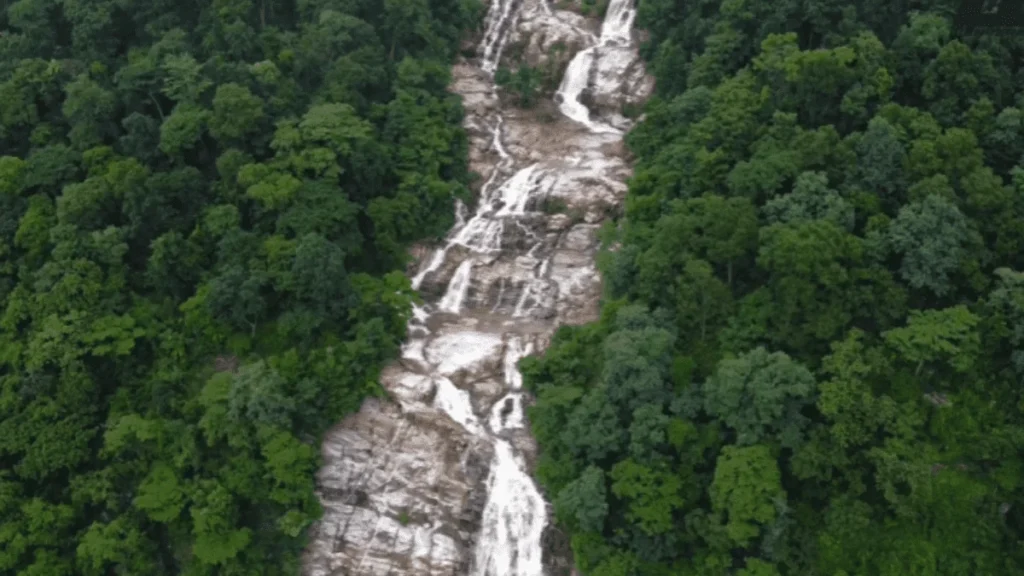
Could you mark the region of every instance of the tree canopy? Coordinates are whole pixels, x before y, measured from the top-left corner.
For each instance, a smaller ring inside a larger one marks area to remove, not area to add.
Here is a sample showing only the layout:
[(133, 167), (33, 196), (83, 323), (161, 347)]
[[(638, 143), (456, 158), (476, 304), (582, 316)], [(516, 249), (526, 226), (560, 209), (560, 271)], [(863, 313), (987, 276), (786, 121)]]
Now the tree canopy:
[(461, 33), (477, 25), (482, 7), (474, 0), (200, 0), (191, 3), (96, 0), (13, 0), (0, 13), (0, 492), (0, 575), (295, 575), (306, 529), (321, 513), (313, 490), (320, 438), (326, 427), (378, 391), (377, 372), (397, 351), (415, 295), (402, 272), (409, 242), (444, 233), (453, 222), (453, 201), (468, 194), (467, 151), (460, 101), (445, 90)]
[(644, 119), (626, 138), (637, 159), (625, 210), (600, 257), (606, 292), (599, 322), (560, 329), (546, 354), (521, 361), (526, 386), (539, 398), (528, 414), (541, 448), (536, 476), (555, 503), (556, 521), (569, 532), (578, 565), (587, 576), (903, 576), (1005, 575), (1024, 571), (1024, 481), (1021, 455), (1024, 448), (1024, 355), (1024, 152), (1022, 127), (1024, 36), (962, 27), (954, 0), (828, 2), (639, 0), (638, 25), (650, 35), (641, 50), (658, 82)]

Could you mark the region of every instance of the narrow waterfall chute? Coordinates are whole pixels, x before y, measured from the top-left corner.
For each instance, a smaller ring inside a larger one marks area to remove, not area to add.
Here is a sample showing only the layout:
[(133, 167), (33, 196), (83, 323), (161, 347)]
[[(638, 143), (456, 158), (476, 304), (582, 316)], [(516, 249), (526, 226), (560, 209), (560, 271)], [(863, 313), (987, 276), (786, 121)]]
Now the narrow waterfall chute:
[(456, 270), (448, 285), (448, 289), (439, 304), (439, 309), (443, 311), (455, 314), (459, 313), (469, 287), (471, 279), (473, 262), (471, 259), (465, 259)]
[(447, 378), (442, 377), (437, 379), (436, 386), (434, 405), (470, 432), (476, 434), (480, 434), (480, 426), (473, 411), (470, 397), (468, 392), (455, 387), (453, 383)]
[(443, 248), (435, 250), (435, 251), (429, 264), (418, 273), (412, 280), (411, 285), (413, 289), (418, 290), (427, 275), (435, 271), (443, 264), (447, 251), (447, 246)]
[(636, 10), (631, 0), (611, 0), (608, 6), (605, 19), (602, 23), (600, 40), (602, 44), (617, 42), (625, 44), (630, 44), (633, 25), (636, 15)]
[(531, 192), (537, 187), (537, 173), (538, 164), (535, 163), (519, 171), (500, 188), (501, 194), (499, 201), (502, 205), (495, 216), (499, 217), (524, 214), (526, 205), (531, 196)]
[(525, 466), (516, 456), (511, 445), (507, 441), (499, 439), (495, 441), (495, 456), (488, 482), (488, 500), (484, 512), (485, 521), (478, 541), (485, 544), (477, 546), (472, 576), (541, 576), (543, 572), (541, 540), (547, 521), (547, 511), (545, 502), (531, 479), (524, 470)]
[(496, 70), (510, 30), (519, 12), (514, 9), (519, 5), (519, 0), (493, 0), (487, 17), (488, 24), (481, 51), (481, 69), (492, 75)]

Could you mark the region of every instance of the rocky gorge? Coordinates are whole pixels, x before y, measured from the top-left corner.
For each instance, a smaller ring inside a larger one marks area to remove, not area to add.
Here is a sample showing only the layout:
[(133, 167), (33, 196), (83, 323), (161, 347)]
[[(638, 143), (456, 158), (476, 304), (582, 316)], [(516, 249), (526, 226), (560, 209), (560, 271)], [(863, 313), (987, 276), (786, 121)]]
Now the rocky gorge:
[[(590, 322), (597, 317), (601, 282), (595, 266), (599, 227), (625, 197), (630, 168), (621, 140), (633, 122), (622, 111), (641, 103), (654, 88), (637, 55), (632, 27), (635, 9), (629, 0), (611, 0), (602, 21), (541, 0), (492, 0), (475, 56), (455, 65), (451, 91), (461, 96), (466, 113), (464, 125), (471, 139), (470, 168), (482, 177), (474, 208), (458, 203), (455, 225), (443, 245), (421, 250), (413, 282), (427, 303), (415, 309), (401, 359), (385, 370), (381, 380), (391, 400), (367, 400), (360, 411), (335, 426), (324, 438), (318, 484), (325, 515), (311, 531), (303, 572), (308, 576), (461, 575), (486, 576), (554, 576), (572, 572), (567, 544), (550, 521), (550, 507), (529, 474), (536, 450), (524, 415), (529, 402), (516, 366), (521, 357), (542, 351), (558, 325)], [(565, 69), (556, 94), (528, 110), (512, 107), (495, 87), (494, 74), (511, 46), (517, 47), (525, 64)]]

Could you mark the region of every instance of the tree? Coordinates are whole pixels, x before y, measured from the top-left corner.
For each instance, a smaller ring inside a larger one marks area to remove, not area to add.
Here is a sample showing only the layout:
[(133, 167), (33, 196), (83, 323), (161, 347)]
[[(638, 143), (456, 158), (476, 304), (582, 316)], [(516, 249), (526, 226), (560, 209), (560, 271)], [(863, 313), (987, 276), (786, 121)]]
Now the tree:
[(839, 448), (858, 447), (872, 444), (881, 430), (890, 433), (896, 431), (900, 421), (906, 424), (901, 408), (891, 397), (874, 393), (873, 386), (876, 381), (887, 376), (891, 368), (890, 361), (883, 351), (865, 343), (865, 333), (852, 330), (843, 341), (833, 343), (831, 354), (823, 359), (822, 370), (829, 377), (821, 383), (817, 406), (829, 424), (829, 437)]
[(191, 54), (174, 54), (166, 56), (163, 60), (162, 67), (165, 77), (162, 92), (171, 99), (182, 104), (195, 104), (206, 90), (212, 86), (212, 82), (203, 76), (201, 66)]
[(910, 311), (907, 326), (882, 333), (886, 343), (894, 349), (902, 358), (916, 365), (914, 370), (915, 376), (921, 373), (921, 369), (928, 363), (943, 360), (956, 371), (961, 373), (970, 371), (979, 352), (980, 340), (978, 333), (974, 329), (980, 320), (963, 305), (941, 310)]
[(761, 246), (757, 260), (758, 266), (770, 273), (766, 284), (773, 298), (773, 312), (770, 321), (773, 326), (775, 342), (790, 349), (811, 348), (817, 342), (826, 341), (839, 335), (854, 317), (855, 311), (851, 297), (862, 261), (862, 247), (860, 239), (843, 231), (831, 221), (825, 219), (772, 225), (761, 230)]
[(262, 293), (264, 281), (261, 275), (248, 273), (241, 265), (232, 265), (209, 282), (209, 290), (206, 301), (212, 315), (228, 323), (236, 329), (248, 329), (254, 334), (259, 323), (267, 312), (267, 303)]
[(135, 573), (143, 573), (156, 568), (151, 556), (153, 552), (152, 548), (146, 541), (143, 532), (126, 517), (121, 516), (108, 523), (93, 523), (82, 537), (81, 542), (76, 549), (76, 566), (85, 573), (98, 575), (103, 574), (113, 566)]
[(629, 521), (637, 525), (639, 529), (650, 535), (664, 534), (673, 528), (673, 510), (682, 506), (682, 479), (671, 471), (654, 469), (641, 465), (630, 459), (615, 464), (611, 471), (612, 493), (628, 502), (626, 516)]
[(295, 409), (295, 403), (288, 395), (285, 381), (277, 372), (261, 361), (242, 367), (232, 379), (227, 398), (227, 417), (237, 424), (250, 423), (256, 425), (274, 426), (284, 429), (290, 428), (290, 419)]
[(602, 470), (595, 466), (588, 466), (579, 477), (561, 491), (555, 501), (556, 513), (561, 521), (581, 532), (602, 532), (609, 508), (606, 498), (605, 476)]
[(828, 220), (843, 230), (852, 231), (854, 226), (854, 208), (834, 190), (828, 188), (827, 174), (821, 172), (804, 172), (798, 176), (792, 192), (768, 201), (763, 208), (770, 223), (785, 223), (815, 220)]
[(318, 235), (310, 233), (299, 240), (292, 269), (295, 295), (299, 300), (317, 314), (335, 322), (344, 321), (348, 310), (355, 305), (350, 295), (352, 291), (344, 265), (344, 255), (339, 246)]
[(196, 106), (188, 104), (179, 104), (161, 125), (159, 149), (169, 156), (179, 156), (196, 147), (199, 143), (209, 117), (209, 112)]
[(626, 445), (626, 435), (618, 418), (616, 407), (610, 400), (604, 387), (589, 390), (569, 415), (560, 436), (560, 440), (572, 454), (588, 463), (599, 463), (624, 452)]
[(878, 191), (883, 200), (890, 205), (897, 205), (902, 201), (897, 195), (904, 186), (902, 168), (906, 155), (905, 146), (899, 136), (897, 129), (883, 117), (877, 116), (869, 121), (866, 131), (857, 143), (858, 167), (855, 176), (859, 185), (869, 192)]
[(756, 245), (757, 218), (753, 205), (745, 198), (726, 198), (708, 195), (703, 197), (673, 203), (671, 214), (661, 219), (655, 229), (652, 249), (660, 253), (678, 257), (683, 251), (689, 251), (693, 254), (725, 269), (726, 283), (732, 284), (732, 266), (753, 250)]
[[(674, 343), (673, 335), (663, 329), (646, 326), (640, 329), (624, 329), (613, 333), (604, 342), (604, 368), (602, 376), (609, 400), (621, 409), (631, 410), (647, 404), (664, 405), (668, 400), (670, 385), (668, 378), (671, 362), (671, 348)], [(625, 315), (620, 311), (620, 323)]]
[(900, 209), (898, 217), (894, 220), (887, 233), (887, 240), (892, 250), (902, 256), (900, 271), (902, 277), (912, 288), (929, 290), (939, 297), (945, 295), (953, 289), (950, 276), (958, 269), (967, 243), (969, 231), (967, 221), (957, 207), (941, 197), (932, 195), (921, 201), (912, 203)]
[(726, 284), (714, 276), (712, 267), (705, 261), (695, 259), (687, 261), (676, 282), (677, 290), (674, 295), (676, 302), (676, 315), (680, 328), (687, 331), (701, 341), (711, 338), (717, 328), (722, 327), (733, 308), (733, 300), (731, 292)]
[(806, 368), (780, 352), (771, 353), (760, 347), (736, 358), (721, 361), (715, 373), (702, 387), (704, 407), (708, 414), (719, 419), (735, 432), (737, 445), (749, 445), (759, 443), (771, 437), (778, 437), (785, 446), (794, 447), (803, 441), (803, 430), (808, 422), (800, 410), (809, 403), (816, 388), (814, 377)]
[[(411, 6), (379, 2), (290, 2), (278, 0), (201, 0), (186, 7), (162, 0), (145, 3), (105, 0), (22, 0), (5, 5), (0, 42), (0, 344), (0, 573), (45, 576), (283, 574), (298, 572), (307, 529), (322, 512), (314, 490), (319, 441), (325, 429), (379, 391), (378, 371), (398, 353), (415, 297), (403, 273), (408, 245), (450, 227), (455, 195), (469, 199), (468, 151), (460, 100), (448, 93), (451, 60), (479, 5), (442, 0)], [(375, 227), (373, 205), (409, 202), (412, 226), (397, 218)], [(391, 42), (400, 61), (387, 58)]]
[(993, 68), (990, 56), (986, 53), (975, 55), (969, 47), (958, 40), (952, 40), (940, 49), (937, 56), (925, 69), (922, 93), (931, 104), (929, 108), (939, 121), (947, 125), (957, 122), (957, 110), (965, 107), (962, 94), (969, 92), (977, 96), (994, 90), (998, 83), (997, 74)]
[(116, 105), (116, 99), (114, 94), (106, 90), (85, 75), (81, 75), (66, 87), (67, 95), (62, 107), (62, 113), (73, 124), (69, 137), (73, 144), (82, 151), (102, 142), (112, 130), (111, 121)]
[(780, 470), (768, 447), (763, 445), (753, 445), (743, 447), (733, 446), (723, 447), (716, 464), (714, 478), (709, 491), (713, 511), (721, 517), (726, 533), (735, 546), (745, 547), (761, 534), (761, 528), (776, 518), (775, 500), (783, 497)]
[(234, 529), (236, 509), (236, 505), (229, 491), (223, 486), (211, 479), (202, 483), (193, 497), (195, 502), (190, 511), (192, 519), (195, 544), (193, 551), (197, 558), (205, 564), (218, 565), (223, 564), (236, 556), (251, 542), (252, 532), (248, 528)]
[(145, 512), (153, 521), (167, 523), (177, 519), (185, 505), (185, 492), (173, 468), (162, 462), (157, 462), (139, 488), (138, 494), (133, 501), (134, 506)]
[(991, 331), (997, 342), (1008, 344), (1014, 349), (1009, 353), (1008, 359), (1017, 373), (1024, 373), (1024, 352), (1020, 351), (1019, 347), (1024, 338), (1024, 289), (1024, 274), (1006, 268), (1002, 268), (995, 271), (997, 278), (997, 287), (989, 294), (986, 304), (986, 310), (991, 316)]
[(213, 98), (213, 107), (209, 122), (209, 129), (212, 136), (220, 141), (228, 143), (236, 141), (242, 138), (247, 134), (259, 129), (259, 123), (264, 115), (262, 101), (251, 93), (248, 88), (234, 83), (228, 83), (218, 87)]

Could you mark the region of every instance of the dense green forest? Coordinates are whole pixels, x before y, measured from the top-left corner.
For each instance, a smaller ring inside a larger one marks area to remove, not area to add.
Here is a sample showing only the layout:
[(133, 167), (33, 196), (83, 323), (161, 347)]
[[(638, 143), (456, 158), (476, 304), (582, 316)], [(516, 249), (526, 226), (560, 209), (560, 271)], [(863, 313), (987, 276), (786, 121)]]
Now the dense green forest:
[(473, 0), (21, 0), (6, 2), (0, 25), (0, 574), (32, 576), (295, 575), (305, 529), (321, 512), (313, 491), (320, 434), (368, 394), (378, 393), (377, 370), (397, 350), (414, 295), (402, 271), (408, 242), (447, 231), (453, 218), (453, 198), (467, 195), (467, 145), (459, 100), (445, 91), (459, 38), (479, 21), (481, 6)]
[(658, 83), (645, 120), (627, 138), (638, 160), (623, 218), (606, 231), (602, 268), (607, 292), (600, 322), (560, 330), (546, 355), (521, 362), (527, 384), (539, 397), (529, 416), (543, 451), (536, 473), (554, 503), (557, 519), (570, 533), (578, 565), (587, 576), (978, 576), (1024, 574), (1024, 124), (1024, 30), (996, 35), (956, 26), (956, 0), (641, 0), (637, 25), (650, 33), (643, 52)]

